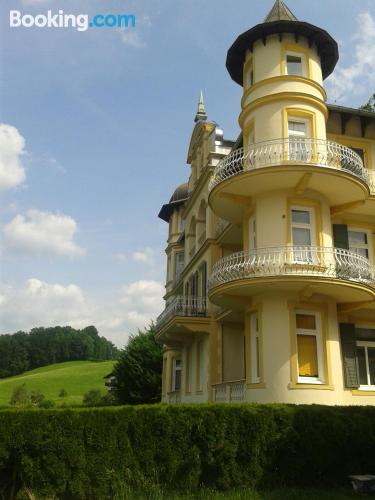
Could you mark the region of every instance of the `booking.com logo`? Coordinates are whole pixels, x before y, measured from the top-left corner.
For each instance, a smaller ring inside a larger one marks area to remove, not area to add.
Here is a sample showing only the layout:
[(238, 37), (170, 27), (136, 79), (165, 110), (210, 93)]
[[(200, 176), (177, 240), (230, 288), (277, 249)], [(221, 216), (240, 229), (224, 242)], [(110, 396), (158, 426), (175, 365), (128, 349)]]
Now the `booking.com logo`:
[(10, 28), (17, 28), (21, 27), (28, 28), (34, 27), (39, 28), (74, 28), (78, 31), (82, 32), (86, 31), (90, 28), (135, 28), (136, 24), (136, 17), (132, 14), (97, 14), (91, 18), (86, 14), (65, 14), (63, 10), (59, 10), (55, 15), (50, 9), (44, 14), (30, 15), (32, 14), (23, 14), (18, 10), (10, 10), (9, 21)]

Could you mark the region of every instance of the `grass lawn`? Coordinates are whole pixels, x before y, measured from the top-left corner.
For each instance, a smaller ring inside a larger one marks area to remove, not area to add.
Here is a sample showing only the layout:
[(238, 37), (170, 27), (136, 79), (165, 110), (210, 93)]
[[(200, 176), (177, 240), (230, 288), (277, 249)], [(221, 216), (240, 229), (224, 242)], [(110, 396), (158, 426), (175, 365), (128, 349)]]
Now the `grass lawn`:
[[(28, 390), (37, 390), (43, 393), (47, 399), (53, 400), (58, 404), (64, 402), (67, 404), (80, 404), (84, 393), (91, 389), (101, 389), (104, 394), (106, 390), (104, 376), (111, 372), (114, 361), (93, 362), (89, 361), (74, 361), (50, 365), (30, 371), (20, 375), (4, 379), (0, 379), (0, 406), (7, 406), (14, 388), (25, 383)], [(58, 394), (63, 387), (68, 395), (64, 398), (59, 398)]]

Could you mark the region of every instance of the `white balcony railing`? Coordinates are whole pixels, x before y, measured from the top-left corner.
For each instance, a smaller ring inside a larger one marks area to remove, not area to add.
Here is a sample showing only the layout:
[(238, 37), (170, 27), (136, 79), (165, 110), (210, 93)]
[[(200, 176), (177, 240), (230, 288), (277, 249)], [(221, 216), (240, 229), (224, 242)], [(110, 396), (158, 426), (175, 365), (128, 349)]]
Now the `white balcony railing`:
[(294, 138), (292, 139), (279, 139), (258, 143), (249, 148), (239, 148), (221, 160), (215, 168), (209, 184), (209, 191), (213, 190), (221, 182), (231, 177), (253, 169), (294, 164), (301, 165), (310, 165), (341, 170), (357, 177), (369, 184), (369, 172), (364, 168), (362, 160), (358, 154), (348, 147), (331, 141), (302, 138)]
[(227, 382), (226, 383), (216, 384), (213, 386), (214, 394), (214, 402), (228, 402), (243, 401), (245, 398), (245, 383), (244, 379), (239, 381)]
[(197, 317), (206, 316), (206, 298), (200, 297), (191, 297), (177, 296), (167, 305), (165, 309), (162, 313), (157, 319), (156, 325), (159, 329), (161, 325), (165, 323), (174, 316), (193, 317)]
[(344, 249), (329, 247), (293, 246), (289, 247), (281, 247), (263, 248), (248, 252), (241, 252), (235, 253), (218, 261), (213, 267), (213, 271), (208, 284), (209, 289), (221, 284), (227, 283), (235, 280), (274, 276), (288, 276), (292, 275), (325, 277), (360, 282), (367, 284), (375, 284), (375, 269), (366, 258), (358, 254)]

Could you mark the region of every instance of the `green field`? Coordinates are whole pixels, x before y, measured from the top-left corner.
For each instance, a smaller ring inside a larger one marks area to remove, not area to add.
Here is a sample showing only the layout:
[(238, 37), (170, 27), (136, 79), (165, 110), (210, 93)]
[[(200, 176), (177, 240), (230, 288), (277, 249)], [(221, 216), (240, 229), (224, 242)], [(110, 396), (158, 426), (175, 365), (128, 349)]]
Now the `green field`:
[[(0, 379), (0, 406), (8, 405), (12, 392), (14, 388), (25, 383), (28, 390), (37, 390), (43, 393), (47, 399), (54, 400), (58, 405), (65, 401), (65, 404), (78, 404), (82, 403), (82, 396), (91, 389), (99, 389), (106, 393), (104, 376), (111, 372), (114, 361), (91, 362), (92, 361), (74, 361), (50, 365), (30, 371), (20, 375), (4, 379)], [(58, 394), (64, 388), (67, 393), (67, 397), (59, 399)]]

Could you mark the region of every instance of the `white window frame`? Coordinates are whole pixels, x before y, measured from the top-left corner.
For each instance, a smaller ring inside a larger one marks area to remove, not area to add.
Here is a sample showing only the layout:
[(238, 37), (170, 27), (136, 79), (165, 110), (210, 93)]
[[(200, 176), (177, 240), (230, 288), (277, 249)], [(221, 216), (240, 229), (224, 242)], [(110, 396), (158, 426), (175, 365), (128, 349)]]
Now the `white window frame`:
[(373, 257), (372, 236), (372, 232), (363, 228), (358, 227), (354, 227), (348, 226), (347, 231), (348, 229), (348, 232), (349, 250), (355, 253), (356, 253), (355, 250), (351, 249), (350, 247), (349, 232), (359, 232), (365, 234), (366, 234), (367, 240), (367, 244), (360, 244), (355, 247), (360, 248), (364, 248), (368, 250), (368, 259), (370, 263), (373, 263)]
[[(172, 392), (179, 391), (181, 390), (182, 378), (182, 360), (179, 358), (173, 358), (172, 381)], [(180, 371), (180, 388), (176, 389), (176, 373)], [(177, 366), (177, 362), (179, 363)]]
[[(291, 115), (288, 115), (288, 138), (309, 138), (311, 135), (311, 123), (309, 119), (299, 117)], [(292, 123), (290, 122), (304, 124), (305, 126), (305, 134), (300, 133), (290, 134), (289, 124)]]
[(251, 360), (251, 383), (260, 383), (260, 368), (258, 365), (258, 358), (260, 361), (259, 343), (260, 345), (259, 326), (259, 317), (257, 312), (251, 313), (250, 322), (250, 338)]
[[(370, 347), (375, 348), (375, 341), (356, 341), (356, 346), (359, 347), (364, 347), (365, 349), (365, 358), (367, 377), (368, 382), (370, 378), (369, 368), (368, 353), (367, 348)], [(359, 386), (359, 390), (370, 391), (375, 391), (375, 385), (372, 385), (369, 384), (365, 385), (361, 385)], [(359, 378), (359, 370), (357, 366), (358, 376), (358, 380)]]
[(251, 251), (256, 249), (256, 220), (255, 215), (252, 215), (249, 219), (249, 250)]
[[(184, 270), (185, 264), (185, 254), (184, 250), (182, 250), (175, 253), (175, 268), (174, 277), (176, 281), (179, 277), (180, 277), (183, 270)], [(179, 266), (178, 256), (181, 256), (182, 254), (182, 265)]]
[[(302, 246), (300, 245), (295, 245), (293, 239), (293, 228), (310, 229), (310, 245), (301, 245), (312, 248), (316, 246), (316, 231), (315, 210), (313, 207), (301, 206), (294, 205), (290, 207), (290, 228), (291, 242), (292, 246)], [(310, 224), (305, 223), (293, 222), (293, 210), (300, 211), (309, 212), (310, 216)], [(298, 258), (298, 260), (293, 252), (292, 257), (292, 263), (313, 263), (314, 259), (313, 260), (314, 255), (312, 252), (306, 260)]]
[(288, 56), (297, 57), (301, 58), (301, 73), (303, 74), (299, 75), (291, 74), (290, 76), (294, 76), (307, 77), (307, 70), (306, 57), (304, 53), (297, 52), (293, 51), (289, 51), (285, 52), (285, 74), (289, 76), (288, 70), (288, 64), (287, 60)]
[[(324, 384), (324, 365), (322, 332), (321, 321), (321, 313), (317, 311), (307, 310), (296, 310), (294, 315), (301, 314), (306, 315), (315, 316), (315, 321), (316, 329), (300, 329), (296, 327), (296, 336), (297, 358), (297, 382), (305, 384)], [(318, 377), (305, 377), (299, 375), (298, 350), (298, 335), (304, 335), (309, 336), (314, 335), (316, 338), (317, 351), (318, 373)]]

